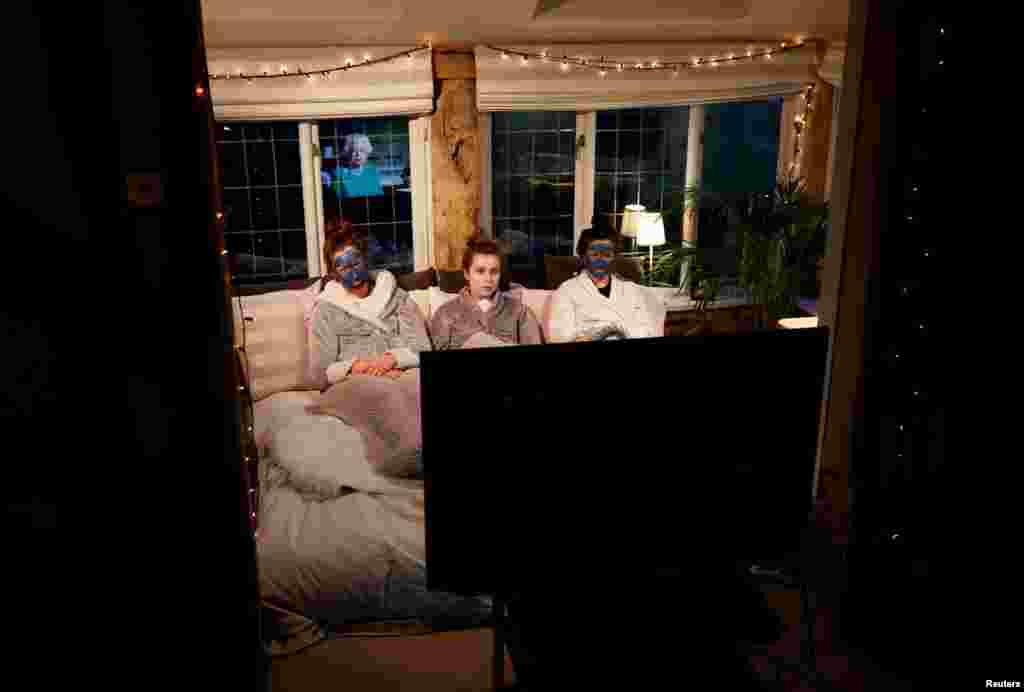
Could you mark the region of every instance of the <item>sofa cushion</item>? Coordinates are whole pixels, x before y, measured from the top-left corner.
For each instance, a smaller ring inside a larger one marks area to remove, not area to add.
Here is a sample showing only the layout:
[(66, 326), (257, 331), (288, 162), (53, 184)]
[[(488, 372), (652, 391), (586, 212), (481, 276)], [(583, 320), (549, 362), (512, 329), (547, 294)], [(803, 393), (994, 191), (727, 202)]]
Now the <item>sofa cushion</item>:
[(440, 287), (435, 286), (429, 289), (429, 293), (430, 317), (443, 305), (458, 297), (459, 292), (446, 292)]
[(432, 288), (416, 289), (409, 291), (410, 298), (416, 303), (425, 322), (429, 323), (431, 315), (430, 298)]
[(555, 291), (535, 289), (522, 289), (519, 291), (513, 292), (512, 295), (519, 298), (531, 311), (541, 324), (544, 342), (550, 344), (549, 329), (552, 301)]
[(396, 281), (399, 287), (408, 292), (427, 289), (432, 286), (437, 285), (437, 276), (433, 267), (420, 271), (403, 274), (396, 277)]
[[(242, 362), (254, 401), (259, 401), (277, 392), (313, 389), (307, 375), (309, 360), (309, 343), (305, 321), (305, 306), (314, 295), (315, 286), (302, 290), (286, 290), (232, 299), (236, 344), (245, 346)], [(242, 321), (243, 314), (252, 320)]]
[(437, 270), (437, 285), (442, 292), (455, 294), (459, 292), (466, 284), (465, 277), (463, 272), (460, 268), (459, 270)]
[(548, 290), (555, 290), (565, 281), (573, 277), (579, 270), (578, 258), (574, 256), (560, 256), (544, 255), (544, 288)]

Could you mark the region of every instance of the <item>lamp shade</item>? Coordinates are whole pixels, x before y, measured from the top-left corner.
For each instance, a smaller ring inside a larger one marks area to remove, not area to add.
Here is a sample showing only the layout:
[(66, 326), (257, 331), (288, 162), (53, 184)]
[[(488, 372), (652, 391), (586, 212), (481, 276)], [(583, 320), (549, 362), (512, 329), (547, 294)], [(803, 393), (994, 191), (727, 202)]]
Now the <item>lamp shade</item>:
[(666, 243), (665, 231), (663, 219), (661, 213), (651, 212), (642, 214), (637, 235), (637, 244), (641, 246), (660, 246)]
[(622, 219), (620, 234), (625, 237), (637, 238), (643, 215), (646, 213), (646, 209), (643, 205), (637, 204), (630, 204), (625, 207)]

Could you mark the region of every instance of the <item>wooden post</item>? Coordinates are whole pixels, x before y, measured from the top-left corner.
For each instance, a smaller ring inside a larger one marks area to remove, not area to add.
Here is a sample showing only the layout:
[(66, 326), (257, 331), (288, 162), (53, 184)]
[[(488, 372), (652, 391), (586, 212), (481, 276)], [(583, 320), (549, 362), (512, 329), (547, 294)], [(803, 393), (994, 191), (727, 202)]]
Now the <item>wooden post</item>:
[(476, 77), (475, 58), (471, 52), (449, 52), (435, 48), (434, 62), (438, 87), (436, 105), (431, 124), (431, 145), (434, 266), (439, 270), (457, 270), (460, 266), (462, 254), (468, 239), (478, 231), (481, 198), (478, 114), (476, 100)]

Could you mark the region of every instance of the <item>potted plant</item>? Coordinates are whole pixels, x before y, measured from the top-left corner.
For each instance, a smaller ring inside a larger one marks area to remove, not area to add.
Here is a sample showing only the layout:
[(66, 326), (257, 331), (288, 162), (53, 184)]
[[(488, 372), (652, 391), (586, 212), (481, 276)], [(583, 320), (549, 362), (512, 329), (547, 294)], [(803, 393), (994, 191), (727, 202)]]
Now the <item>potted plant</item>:
[(749, 292), (755, 304), (761, 306), (760, 327), (767, 327), (784, 317), (799, 314), (798, 299), (813, 290), (818, 260), (823, 256), (828, 220), (828, 204), (815, 202), (807, 197), (803, 180), (798, 177), (779, 180), (771, 195), (746, 195), (733, 205), (732, 211), (736, 219), (739, 285)]

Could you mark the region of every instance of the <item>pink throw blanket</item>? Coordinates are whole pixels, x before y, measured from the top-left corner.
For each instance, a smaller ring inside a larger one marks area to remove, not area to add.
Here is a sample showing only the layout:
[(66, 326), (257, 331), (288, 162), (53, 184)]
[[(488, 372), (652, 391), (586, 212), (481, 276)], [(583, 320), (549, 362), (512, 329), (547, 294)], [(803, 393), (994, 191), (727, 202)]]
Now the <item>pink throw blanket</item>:
[(367, 450), (367, 460), (376, 473), (392, 477), (410, 477), (420, 473), (422, 439), (420, 409), (420, 392), (419, 369), (406, 370), (398, 379), (365, 375), (351, 375), (327, 389), (316, 404), (305, 407), (310, 413), (337, 417), (354, 428), (361, 434)]

